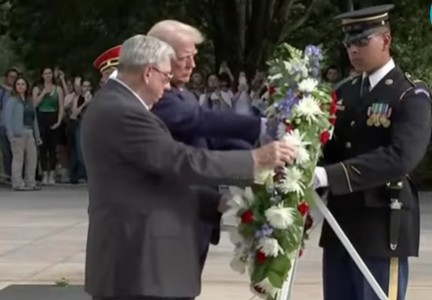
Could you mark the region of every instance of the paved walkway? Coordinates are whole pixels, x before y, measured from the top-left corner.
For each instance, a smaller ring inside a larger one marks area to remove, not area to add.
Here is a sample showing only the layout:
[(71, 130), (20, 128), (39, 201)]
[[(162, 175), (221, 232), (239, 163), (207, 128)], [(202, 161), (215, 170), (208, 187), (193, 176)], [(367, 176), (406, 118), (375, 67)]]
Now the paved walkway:
[[(39, 192), (19, 193), (0, 189), (0, 288), (15, 283), (30, 283), (51, 284), (65, 277), (70, 283), (82, 283), (83, 277), (85, 240), (87, 227), (87, 203), (85, 188), (71, 188), (63, 187), (44, 190)], [(239, 299), (250, 299), (251, 295), (247, 286), (247, 279), (231, 271), (228, 266), (232, 249), (227, 235), (223, 234), (221, 244), (211, 249), (203, 280), (203, 292), (199, 299), (204, 300)], [(423, 201), (422, 212), (422, 239), (421, 258), (412, 260), (408, 300), (432, 299), (432, 201)], [(300, 263), (293, 298), (297, 300), (306, 299), (321, 299), (320, 255), (321, 251), (317, 246), (318, 229), (312, 235), (309, 245)], [(422, 200), (431, 200), (432, 195), (428, 195)]]

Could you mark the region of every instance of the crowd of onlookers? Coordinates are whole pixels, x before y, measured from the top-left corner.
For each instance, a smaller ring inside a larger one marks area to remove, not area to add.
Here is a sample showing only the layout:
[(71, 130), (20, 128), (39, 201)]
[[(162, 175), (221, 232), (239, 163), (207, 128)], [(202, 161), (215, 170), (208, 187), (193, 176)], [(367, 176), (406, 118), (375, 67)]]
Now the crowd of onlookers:
[(81, 76), (67, 78), (63, 71), (58, 68), (45, 67), (41, 72), (39, 80), (32, 83), (17, 68), (11, 68), (6, 71), (0, 87), (0, 143), (2, 159), (2, 169), (0, 173), (4, 182), (10, 182), (14, 190), (36, 190), (40, 188), (39, 182), (43, 185), (52, 185), (58, 182), (76, 184), (86, 179), (85, 169), (81, 155), (79, 137), (80, 121), (88, 104), (92, 98), (92, 83)]
[[(92, 83), (81, 76), (69, 77), (59, 68), (47, 67), (41, 70), (39, 81), (31, 83), (17, 68), (11, 68), (6, 71), (0, 86), (0, 142), (2, 161), (0, 172), (0, 179), (11, 184), (14, 190), (37, 190), (42, 185), (52, 185), (58, 183), (66, 183), (77, 184), (86, 180), (85, 168), (80, 149), (80, 123), (86, 108), (94, 94)], [(266, 107), (266, 74), (258, 71), (250, 81), (242, 71), (236, 79), (226, 64), (222, 64), (219, 72), (206, 75), (199, 72), (193, 74), (188, 88), (195, 96), (200, 105), (212, 110), (230, 110), (239, 114), (262, 115)], [(326, 80), (332, 83), (339, 82), (339, 73), (336, 67), (329, 67), (323, 75)]]

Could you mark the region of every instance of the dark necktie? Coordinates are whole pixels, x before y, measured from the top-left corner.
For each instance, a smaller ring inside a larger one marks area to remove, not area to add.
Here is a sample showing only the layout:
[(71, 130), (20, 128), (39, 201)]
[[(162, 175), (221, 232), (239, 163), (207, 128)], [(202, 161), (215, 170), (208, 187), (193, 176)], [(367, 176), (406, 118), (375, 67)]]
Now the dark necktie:
[(370, 81), (368, 76), (367, 75), (364, 79), (363, 77), (361, 92), (361, 96), (364, 96), (368, 94), (370, 90)]

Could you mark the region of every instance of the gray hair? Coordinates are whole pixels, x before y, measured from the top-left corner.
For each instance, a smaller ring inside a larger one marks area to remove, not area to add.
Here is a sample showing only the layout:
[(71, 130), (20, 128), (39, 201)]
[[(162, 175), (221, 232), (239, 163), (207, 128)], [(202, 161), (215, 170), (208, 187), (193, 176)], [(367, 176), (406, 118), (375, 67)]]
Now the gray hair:
[(174, 20), (164, 20), (155, 24), (148, 32), (148, 36), (152, 36), (162, 40), (168, 43), (173, 46), (178, 39), (183, 39), (189, 40), (193, 42), (197, 45), (202, 43), (204, 41), (204, 37), (202, 33), (196, 28), (187, 24)]
[(121, 47), (119, 61), (119, 71), (127, 69), (130, 70), (138, 70), (145, 66), (154, 65), (159, 65), (166, 62), (170, 62), (171, 59), (175, 58), (175, 53), (172, 47), (168, 44), (154, 37), (142, 35), (135, 35), (124, 42)]

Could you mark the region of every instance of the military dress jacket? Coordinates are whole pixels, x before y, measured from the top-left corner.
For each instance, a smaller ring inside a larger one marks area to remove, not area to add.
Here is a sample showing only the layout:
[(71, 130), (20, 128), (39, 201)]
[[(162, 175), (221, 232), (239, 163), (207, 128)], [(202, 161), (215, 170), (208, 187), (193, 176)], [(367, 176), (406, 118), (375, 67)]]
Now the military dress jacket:
[[(431, 134), (431, 106), (428, 88), (424, 84), (411, 81), (398, 67), (394, 67), (367, 95), (361, 96), (362, 74), (343, 84), (336, 92), (338, 100), (337, 119), (332, 138), (323, 150), (324, 157), (323, 164), (327, 173), (329, 186), (328, 207), (360, 255), (371, 257), (392, 257), (417, 256), (419, 249), (419, 208), (418, 193), (409, 175), (425, 155)], [(398, 246), (394, 250), (389, 246), (390, 222), (390, 198), (386, 184), (393, 181), (401, 181), (403, 186), (398, 199), (403, 203), (401, 213), (401, 224), (398, 228)], [(324, 222), (319, 246), (326, 248), (340, 246), (338, 239), (328, 224)]]

